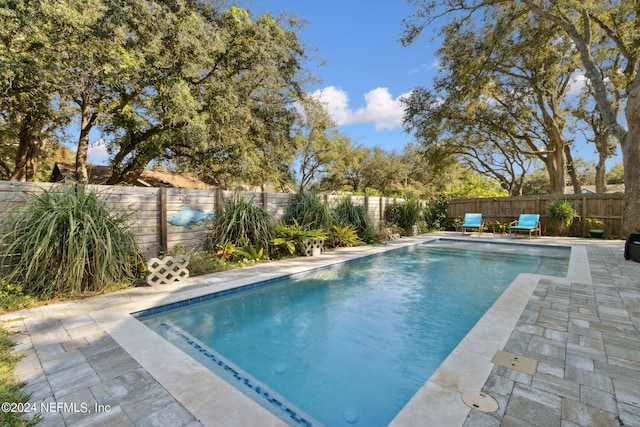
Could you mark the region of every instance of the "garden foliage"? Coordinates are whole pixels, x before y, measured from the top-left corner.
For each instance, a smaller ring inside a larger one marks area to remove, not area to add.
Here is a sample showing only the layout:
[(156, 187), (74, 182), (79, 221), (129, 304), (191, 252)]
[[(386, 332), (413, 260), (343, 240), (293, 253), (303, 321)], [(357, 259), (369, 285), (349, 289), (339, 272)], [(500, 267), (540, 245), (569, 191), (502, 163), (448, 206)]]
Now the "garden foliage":
[(578, 215), (571, 205), (569, 201), (565, 199), (557, 199), (548, 205), (549, 220), (551, 226), (558, 234), (563, 235), (567, 234), (568, 231), (574, 220)]
[(211, 233), (210, 247), (224, 246), (231, 242), (235, 247), (242, 248), (254, 247), (268, 249), (274, 236), (275, 230), (275, 226), (272, 219), (269, 215), (262, 207), (255, 204), (251, 200), (247, 200), (239, 193), (235, 193), (231, 198), (225, 199), (222, 213), (215, 219)]
[(9, 271), (5, 278), (9, 282), (19, 284), (25, 293), (45, 297), (67, 294), (102, 291), (110, 286), (133, 280), (137, 272), (139, 253), (135, 239), (129, 228), (127, 216), (110, 210), (97, 193), (89, 191), (83, 186), (61, 185), (39, 194), (32, 194), (22, 209), (12, 214), (9, 219), (9, 232), (2, 238), (9, 243), (3, 257), (3, 265), (8, 266)]

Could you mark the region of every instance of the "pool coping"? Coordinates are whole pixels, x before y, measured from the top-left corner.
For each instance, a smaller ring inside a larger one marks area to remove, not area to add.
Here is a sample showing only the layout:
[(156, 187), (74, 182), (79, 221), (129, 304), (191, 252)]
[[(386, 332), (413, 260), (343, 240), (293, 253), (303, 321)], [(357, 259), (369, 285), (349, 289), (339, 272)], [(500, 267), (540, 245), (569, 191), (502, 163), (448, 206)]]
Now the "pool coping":
[[(161, 286), (165, 291), (147, 295), (144, 301), (135, 301), (91, 312), (90, 316), (125, 350), (204, 425), (254, 425), (258, 418), (264, 426), (285, 426), (283, 421), (138, 321), (130, 314), (154, 307), (254, 283), (341, 263), (351, 260), (438, 239), (459, 240), (446, 235), (436, 233), (390, 242), (385, 245), (373, 245), (342, 249), (326, 253), (319, 257), (293, 259), (249, 267), (234, 273), (201, 276), (189, 279), (189, 286), (178, 284)], [(521, 273), (400, 412), (389, 425), (396, 426), (430, 425), (459, 426), (463, 424), (471, 409), (462, 402), (461, 393), (466, 390), (480, 390), (494, 367), (490, 360), (497, 350), (502, 350), (539, 281), (546, 276)], [(571, 253), (567, 281), (591, 283), (586, 247), (546, 242), (540, 239), (530, 241), (502, 239), (498, 242), (540, 245), (571, 246)], [(464, 236), (465, 241), (477, 239)], [(476, 238), (483, 243), (486, 238)]]

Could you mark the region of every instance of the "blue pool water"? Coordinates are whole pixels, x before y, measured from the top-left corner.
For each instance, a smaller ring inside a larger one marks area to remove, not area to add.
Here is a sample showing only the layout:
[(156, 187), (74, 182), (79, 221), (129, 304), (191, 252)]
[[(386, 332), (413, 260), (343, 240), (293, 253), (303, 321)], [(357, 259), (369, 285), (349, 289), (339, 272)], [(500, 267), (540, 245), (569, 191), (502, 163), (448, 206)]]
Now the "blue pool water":
[(447, 240), (433, 242), (395, 251), (307, 274), (220, 296), (215, 295), (203, 302), (192, 303), (160, 313), (140, 313), (136, 316), (152, 329), (225, 378), (232, 384), (292, 425), (361, 426), (385, 426), (390, 422), (520, 272), (566, 276), (570, 250), (566, 248), (461, 242)]

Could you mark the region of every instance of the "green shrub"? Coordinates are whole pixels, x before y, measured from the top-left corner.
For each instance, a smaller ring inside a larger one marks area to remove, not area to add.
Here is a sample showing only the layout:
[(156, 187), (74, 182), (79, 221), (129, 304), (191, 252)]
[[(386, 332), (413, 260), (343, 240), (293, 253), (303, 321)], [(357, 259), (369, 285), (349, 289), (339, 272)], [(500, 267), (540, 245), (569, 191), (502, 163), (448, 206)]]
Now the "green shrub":
[(590, 229), (596, 230), (600, 230), (604, 229), (605, 225), (605, 223), (602, 219), (594, 218), (587, 218), (585, 219)]
[(380, 234), (378, 230), (373, 226), (369, 227), (371, 228), (368, 228), (359, 236), (362, 241), (367, 244), (374, 244), (379, 243), (381, 242), (380, 238)]
[(422, 214), (425, 222), (428, 229), (433, 230), (438, 230), (442, 228), (446, 228), (448, 224), (446, 220), (447, 219), (448, 211), (449, 199), (443, 196), (441, 196), (431, 201), (429, 205), (424, 208)]
[(363, 243), (358, 236), (357, 232), (352, 225), (347, 225), (340, 223), (333, 225), (329, 231), (327, 240), (330, 246), (334, 247), (351, 246), (358, 245)]
[(329, 208), (314, 191), (298, 193), (291, 198), (288, 204), (284, 220), (289, 225), (295, 221), (306, 229), (322, 229), (326, 230), (332, 225), (333, 221)]
[[(31, 395), (22, 391), (23, 384), (15, 380), (14, 373), (16, 364), (24, 355), (24, 353), (18, 353), (11, 350), (15, 344), (11, 339), (11, 335), (6, 329), (0, 328), (0, 401), (4, 402), (25, 404), (30, 401)], [(4, 410), (0, 412), (0, 425), (4, 427), (24, 427), (33, 426), (43, 419), (41, 413), (23, 413)]]
[(224, 245), (229, 242), (238, 247), (256, 246), (262, 248), (268, 248), (274, 236), (274, 227), (273, 220), (264, 209), (260, 206), (253, 204), (251, 200), (247, 201), (239, 193), (235, 193), (232, 197), (225, 200), (222, 214), (215, 218), (208, 245), (209, 248), (214, 248), (219, 245)]
[(292, 255), (302, 249), (307, 233), (305, 229), (297, 223), (298, 222), (294, 219), (292, 224), (289, 225), (282, 221), (276, 226), (275, 233), (275, 237), (272, 241), (272, 243), (278, 253), (282, 255)]
[(37, 302), (36, 298), (30, 295), (24, 293), (22, 286), (10, 283), (5, 278), (0, 278), (0, 312), (12, 311), (30, 307)]
[(564, 199), (557, 199), (548, 205), (549, 220), (552, 228), (554, 230), (561, 235), (565, 235), (568, 231), (574, 220), (577, 216), (577, 212), (573, 208), (568, 200)]
[(393, 225), (397, 225), (401, 220), (402, 213), (401, 212), (401, 204), (395, 202), (386, 206), (385, 205), (384, 214), (384, 220), (388, 226)]
[(415, 198), (409, 198), (403, 203), (394, 203), (387, 206), (384, 213), (385, 221), (389, 223), (394, 224), (403, 229), (406, 233), (410, 233), (412, 227), (419, 220), (421, 212), (421, 206), (419, 200)]
[(137, 273), (136, 266), (140, 257), (135, 239), (129, 228), (127, 216), (110, 210), (97, 194), (86, 190), (85, 186), (61, 185), (39, 194), (31, 194), (23, 209), (12, 214), (9, 219), (9, 232), (3, 238), (10, 243), (5, 252), (3, 264), (9, 266), (9, 272), (6, 277), (7, 281), (20, 284), (25, 293), (41, 297), (52, 297), (58, 295), (102, 291), (114, 285), (133, 281)]
[(296, 253), (302, 253), (304, 249), (304, 243), (306, 239), (323, 241), (327, 239), (327, 234), (324, 230), (310, 229), (310, 230), (300, 225), (294, 220), (293, 224), (289, 225), (282, 221), (276, 226), (275, 237), (272, 242), (277, 253), (281, 255), (292, 255)]
[(366, 212), (365, 206), (359, 205), (355, 205), (352, 201), (350, 196), (348, 196), (340, 201), (340, 202), (333, 211), (334, 220), (338, 224), (342, 224), (342, 226), (351, 226), (360, 238), (364, 238), (372, 233), (373, 226)]
[(253, 263), (268, 259), (267, 251), (263, 247), (257, 246), (249, 246), (240, 249), (236, 247), (235, 255), (241, 257), (241, 262), (248, 262)]

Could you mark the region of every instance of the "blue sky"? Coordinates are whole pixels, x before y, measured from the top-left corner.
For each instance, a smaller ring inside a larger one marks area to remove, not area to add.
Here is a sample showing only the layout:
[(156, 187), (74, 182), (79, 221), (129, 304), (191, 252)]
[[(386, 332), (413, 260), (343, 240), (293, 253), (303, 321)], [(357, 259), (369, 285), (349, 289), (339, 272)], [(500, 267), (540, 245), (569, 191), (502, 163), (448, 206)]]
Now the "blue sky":
[(424, 39), (409, 48), (402, 48), (399, 40), (402, 30), (402, 19), (408, 16), (411, 10), (404, 0), (392, 1), (382, 0), (356, 1), (256, 0), (252, 9), (258, 11), (291, 12), (308, 21), (299, 38), (319, 50), (318, 56), (327, 63), (319, 68), (310, 63), (311, 71), (321, 79), (321, 83), (311, 86), (310, 92), (319, 94), (326, 103), (332, 117), (339, 126), (339, 130), (351, 138), (354, 143), (368, 147), (379, 146), (387, 150), (400, 150), (413, 138), (402, 131), (402, 110), (398, 98), (409, 93), (416, 85), (430, 85), (436, 71), (434, 51), (436, 46)]

